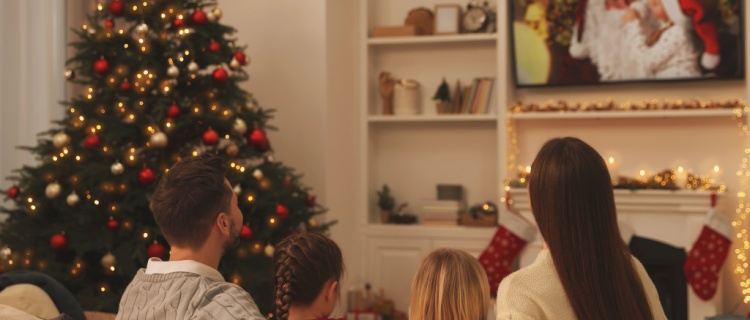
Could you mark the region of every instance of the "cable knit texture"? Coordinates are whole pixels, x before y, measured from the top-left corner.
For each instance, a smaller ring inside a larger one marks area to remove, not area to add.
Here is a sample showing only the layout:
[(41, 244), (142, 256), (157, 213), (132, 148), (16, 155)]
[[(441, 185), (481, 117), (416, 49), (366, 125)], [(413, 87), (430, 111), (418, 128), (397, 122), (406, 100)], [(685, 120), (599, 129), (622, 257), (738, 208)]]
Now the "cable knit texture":
[(125, 291), (121, 299), (116, 320), (146, 319), (265, 319), (260, 313), (252, 297), (240, 287), (231, 283), (205, 277), (189, 272), (175, 272), (163, 274), (146, 274), (144, 269), (140, 269)]
[[(511, 274), (502, 281), (498, 289), (496, 320), (506, 320), (576, 319), (575, 313), (567, 297), (557, 273), (549, 251), (545, 249), (540, 252), (534, 263)], [(633, 263), (641, 280), (655, 320), (667, 320), (662, 308), (656, 288), (642, 265), (637, 259), (633, 257)]]

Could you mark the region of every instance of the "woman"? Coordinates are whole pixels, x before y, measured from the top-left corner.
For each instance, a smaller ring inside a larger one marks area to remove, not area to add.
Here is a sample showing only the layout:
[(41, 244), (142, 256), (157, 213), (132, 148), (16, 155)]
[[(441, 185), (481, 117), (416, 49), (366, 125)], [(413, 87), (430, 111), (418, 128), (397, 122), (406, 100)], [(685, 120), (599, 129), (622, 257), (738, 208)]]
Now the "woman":
[(477, 259), (462, 251), (451, 249), (438, 249), (429, 254), (423, 261), (413, 281), (409, 306), (409, 320), (485, 320), (488, 309), (490, 296), (488, 279), (484, 270)]
[(276, 313), (279, 320), (297, 320), (328, 319), (335, 307), (339, 296), (339, 282), (343, 274), (344, 268), (341, 251), (335, 242), (318, 233), (298, 233), (290, 236), (280, 242), (275, 249), (273, 262), (274, 274)]
[(542, 147), (532, 165), (529, 180), (529, 199), (535, 219), (546, 245), (533, 264), (514, 273), (503, 280), (498, 289), (497, 302), (497, 319), (666, 319), (655, 287), (642, 265), (630, 253), (619, 232), (612, 185), (604, 160), (591, 146), (575, 137), (551, 139)]

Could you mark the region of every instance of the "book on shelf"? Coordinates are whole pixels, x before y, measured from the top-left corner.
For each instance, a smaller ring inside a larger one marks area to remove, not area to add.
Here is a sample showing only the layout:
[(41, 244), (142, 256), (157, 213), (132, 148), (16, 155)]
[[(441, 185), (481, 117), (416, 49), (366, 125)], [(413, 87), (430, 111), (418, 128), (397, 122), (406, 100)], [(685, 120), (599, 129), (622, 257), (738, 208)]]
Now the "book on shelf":
[(419, 208), (419, 217), (421, 221), (439, 222), (456, 221), (460, 212), (465, 210), (465, 206), (458, 200), (434, 200), (431, 199), (427, 200), (421, 200)]
[(479, 77), (473, 79), (471, 85), (463, 90), (463, 96), (461, 100), (455, 99), (462, 102), (456, 113), (467, 114), (487, 114), (496, 112), (495, 109), (496, 100), (495, 85), (495, 78), (487, 77)]

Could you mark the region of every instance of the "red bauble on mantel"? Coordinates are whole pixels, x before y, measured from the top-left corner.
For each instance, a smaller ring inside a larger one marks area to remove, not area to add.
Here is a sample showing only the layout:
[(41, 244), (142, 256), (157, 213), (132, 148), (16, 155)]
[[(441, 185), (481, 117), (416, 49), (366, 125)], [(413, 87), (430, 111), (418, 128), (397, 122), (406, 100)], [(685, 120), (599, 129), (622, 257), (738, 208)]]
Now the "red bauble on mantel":
[(120, 16), (124, 13), (125, 7), (125, 3), (121, 0), (112, 0), (112, 1), (109, 5), (109, 11), (112, 15), (116, 16)]
[(126, 92), (130, 90), (132, 86), (131, 86), (130, 82), (126, 79), (121, 82), (120, 87), (121, 90)]
[(93, 134), (88, 136), (84, 139), (84, 146), (87, 148), (95, 148), (101, 146), (101, 141), (97, 134)]
[(248, 136), (248, 140), (250, 145), (260, 151), (265, 151), (268, 147), (268, 140), (266, 136), (264, 131), (260, 129), (254, 129)]
[(243, 225), (242, 227), (239, 235), (241, 239), (246, 240), (247, 240), (251, 239), (253, 232), (252, 234), (252, 229), (247, 225)]
[(119, 229), (119, 221), (113, 218), (110, 218), (106, 226), (107, 228), (113, 231), (115, 231)]
[(181, 111), (179, 106), (175, 104), (171, 104), (166, 113), (167, 117), (174, 119), (178, 117), (180, 115)]
[(228, 79), (228, 74), (226, 70), (221, 67), (218, 67), (213, 73), (213, 77), (214, 81), (220, 84), (221, 84), (225, 83)]
[(139, 182), (143, 185), (149, 185), (155, 181), (156, 180), (156, 176), (154, 172), (149, 168), (143, 168), (139, 173), (139, 177), (138, 175)]
[(217, 132), (211, 128), (210, 128), (206, 131), (205, 131), (202, 137), (202, 140), (205, 145), (215, 145), (219, 143), (219, 136)]
[(150, 258), (154, 257), (162, 259), (164, 258), (166, 254), (166, 250), (164, 246), (157, 242), (155, 242), (150, 245), (147, 248), (146, 252), (148, 257)]
[(281, 204), (277, 204), (276, 210), (276, 214), (278, 215), (281, 220), (286, 220), (286, 217), (287, 219), (289, 213), (288, 208)]
[(212, 52), (218, 52), (221, 48), (221, 44), (213, 40), (211, 40), (211, 41), (209, 44), (209, 50)]
[(101, 58), (94, 62), (94, 70), (96, 74), (103, 75), (105, 74), (109, 71), (110, 67), (108, 61), (102, 57)]
[(61, 251), (66, 249), (68, 245), (68, 240), (67, 238), (64, 234), (61, 233), (53, 235), (50, 239), (50, 245), (54, 251)]
[(245, 65), (247, 64), (247, 60), (245, 55), (243, 52), (237, 51), (236, 53), (235, 51), (234, 57), (241, 65)]
[(20, 194), (20, 189), (16, 186), (11, 186), (7, 191), (7, 196), (12, 199), (13, 199), (17, 198)]
[(196, 9), (192, 15), (192, 20), (194, 24), (201, 25), (206, 24), (208, 20), (207, 17), (206, 13), (199, 8), (197, 9)]

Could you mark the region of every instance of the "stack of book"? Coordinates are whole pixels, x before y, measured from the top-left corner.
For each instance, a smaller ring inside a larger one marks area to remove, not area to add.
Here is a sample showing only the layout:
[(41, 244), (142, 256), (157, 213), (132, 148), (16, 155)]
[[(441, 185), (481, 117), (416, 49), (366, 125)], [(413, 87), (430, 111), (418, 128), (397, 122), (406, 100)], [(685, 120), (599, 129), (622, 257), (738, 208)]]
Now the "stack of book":
[(422, 224), (429, 225), (457, 225), (458, 223), (459, 213), (465, 209), (458, 200), (423, 200), (420, 204), (419, 211), (419, 217)]
[(488, 114), (495, 113), (496, 98), (495, 89), (495, 78), (482, 77), (474, 79), (469, 87), (462, 88), (460, 82), (456, 86), (454, 96), (454, 104), (452, 113), (467, 114)]

